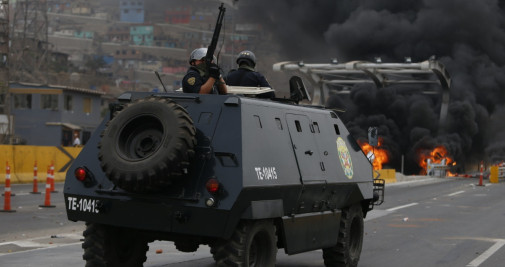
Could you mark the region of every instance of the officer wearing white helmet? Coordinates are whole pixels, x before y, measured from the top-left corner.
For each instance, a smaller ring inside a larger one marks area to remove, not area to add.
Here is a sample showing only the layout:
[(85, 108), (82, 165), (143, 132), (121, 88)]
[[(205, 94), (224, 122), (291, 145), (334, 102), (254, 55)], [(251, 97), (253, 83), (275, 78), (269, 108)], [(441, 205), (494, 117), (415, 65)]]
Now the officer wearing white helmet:
[(219, 67), (213, 63), (207, 68), (204, 58), (205, 58), (207, 52), (207, 48), (199, 48), (192, 51), (189, 59), (190, 67), (187, 72), (182, 81), (183, 92), (188, 93), (211, 94), (227, 94), (227, 88), (223, 78), (221, 76)]
[[(226, 81), (227, 85), (234, 86), (264, 87), (271, 87), (264, 75), (260, 73), (255, 71), (256, 62), (256, 58), (253, 52), (245, 50), (238, 54), (236, 62), (240, 67), (236, 70), (232, 70), (227, 74)], [(258, 95), (258, 97), (269, 98), (275, 98), (275, 92), (270, 92), (262, 95)]]

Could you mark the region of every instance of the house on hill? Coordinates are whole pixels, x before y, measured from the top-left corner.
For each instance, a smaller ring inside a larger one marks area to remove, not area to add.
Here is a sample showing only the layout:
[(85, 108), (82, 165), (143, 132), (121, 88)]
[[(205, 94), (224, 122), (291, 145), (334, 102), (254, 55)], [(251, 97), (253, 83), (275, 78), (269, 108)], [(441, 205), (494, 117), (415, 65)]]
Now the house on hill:
[(97, 90), (51, 85), (46, 85), (26, 83), (11, 83), (9, 87), (9, 91), (11, 95), (11, 114), (13, 118), (14, 133), (17, 143), (31, 145), (58, 146), (72, 146), (74, 140), (77, 135), (80, 139), (82, 145), (85, 145), (92, 133), (101, 121), (102, 97), (105, 93)]
[(120, 17), (120, 21), (122, 22), (137, 23), (143, 23), (144, 21), (144, 0), (129, 1), (121, 0), (123, 1), (119, 1)]

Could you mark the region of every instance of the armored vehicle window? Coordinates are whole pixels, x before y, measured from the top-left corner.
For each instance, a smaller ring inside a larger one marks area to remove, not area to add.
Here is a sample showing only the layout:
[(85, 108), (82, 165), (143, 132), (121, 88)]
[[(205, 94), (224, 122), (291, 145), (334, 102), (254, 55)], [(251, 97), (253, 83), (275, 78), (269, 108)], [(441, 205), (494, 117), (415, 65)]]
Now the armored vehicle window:
[(334, 124), (335, 131), (337, 135), (341, 135), (340, 134), (339, 128), (337, 124)]
[(258, 115), (254, 115), (255, 120), (256, 118), (257, 126), (260, 128), (262, 128), (262, 126), (260, 118)]
[(202, 112), (199, 117), (198, 122), (199, 123), (206, 124), (210, 124), (210, 123), (212, 119), (212, 113), (208, 112)]
[(280, 118), (275, 118), (275, 119), (278, 129), (283, 130), (282, 122), (281, 122)]
[(320, 133), (319, 127), (317, 122), (313, 122), (313, 126), (314, 130), (316, 133)]
[(297, 120), (295, 120), (295, 124), (296, 126), (297, 132), (302, 132), (302, 129), (299, 121)]

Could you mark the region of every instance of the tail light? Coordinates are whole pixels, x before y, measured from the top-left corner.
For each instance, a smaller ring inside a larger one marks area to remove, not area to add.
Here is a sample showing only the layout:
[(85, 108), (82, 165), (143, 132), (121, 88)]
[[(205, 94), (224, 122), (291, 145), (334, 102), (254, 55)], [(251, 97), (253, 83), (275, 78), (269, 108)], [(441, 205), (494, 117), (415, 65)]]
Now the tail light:
[[(220, 191), (220, 185), (219, 181), (215, 178), (211, 178), (206, 182), (205, 186), (207, 191), (212, 195), (216, 196)], [(214, 197), (210, 197), (205, 200), (205, 204), (209, 207), (213, 207), (217, 205), (216, 200)]]
[(218, 179), (212, 178), (207, 181), (206, 186), (207, 191), (211, 194), (216, 194), (219, 190), (220, 187)]
[(77, 180), (83, 183), (86, 187), (90, 187), (94, 185), (96, 181), (95, 180), (93, 174), (85, 167), (79, 167), (75, 169), (74, 174)]
[(74, 173), (77, 180), (78, 180), (82, 182), (85, 180), (87, 175), (87, 171), (83, 168), (82, 167), (78, 167), (75, 171)]

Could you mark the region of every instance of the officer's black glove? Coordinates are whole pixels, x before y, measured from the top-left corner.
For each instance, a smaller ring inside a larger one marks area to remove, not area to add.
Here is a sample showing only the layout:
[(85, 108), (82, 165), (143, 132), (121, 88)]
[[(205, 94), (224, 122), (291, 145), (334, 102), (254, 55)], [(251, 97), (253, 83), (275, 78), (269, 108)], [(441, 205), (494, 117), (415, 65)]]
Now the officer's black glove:
[(221, 75), (219, 66), (213, 63), (211, 63), (211, 65), (209, 67), (209, 76), (217, 80), (219, 80), (220, 76)]

